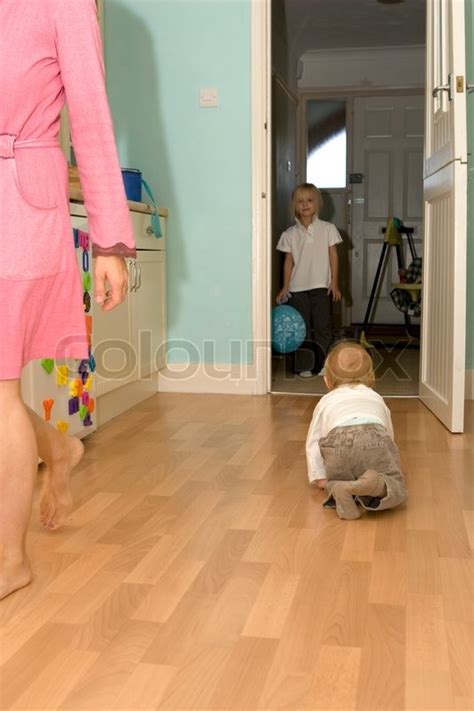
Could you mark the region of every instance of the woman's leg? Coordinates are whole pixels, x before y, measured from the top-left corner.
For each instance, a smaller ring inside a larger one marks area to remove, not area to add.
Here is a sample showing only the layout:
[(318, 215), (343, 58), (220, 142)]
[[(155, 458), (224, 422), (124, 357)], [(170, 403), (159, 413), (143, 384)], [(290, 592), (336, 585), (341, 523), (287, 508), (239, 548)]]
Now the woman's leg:
[(0, 599), (31, 582), (31, 571), (25, 548), (26, 535), (31, 512), (33, 490), (37, 469), (37, 450), (35, 433), (29, 415), (21, 398), (19, 380), (0, 381)]
[(29, 413), (36, 437), (39, 457), (45, 462), (46, 468), (44, 472), (43, 487), (40, 508), (40, 518), (44, 526), (51, 530), (61, 527), (72, 509), (72, 498), (70, 488), (70, 474), (82, 457), (84, 449), (82, 442), (78, 439), (59, 432), (46, 422), (33, 411), (28, 408)]

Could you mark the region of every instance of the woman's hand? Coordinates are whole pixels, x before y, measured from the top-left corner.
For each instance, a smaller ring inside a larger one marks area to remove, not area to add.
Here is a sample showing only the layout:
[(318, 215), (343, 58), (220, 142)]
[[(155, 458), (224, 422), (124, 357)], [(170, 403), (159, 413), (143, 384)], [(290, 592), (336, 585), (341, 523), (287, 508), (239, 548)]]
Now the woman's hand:
[(113, 255), (109, 256), (97, 256), (94, 261), (94, 296), (96, 303), (100, 305), (103, 311), (109, 311), (122, 303), (126, 296), (128, 288), (128, 271), (125, 259), (122, 257)]
[(338, 286), (337, 282), (331, 282), (331, 284), (328, 290), (328, 295), (332, 295), (332, 298), (334, 302), (340, 301), (342, 297), (341, 293)]

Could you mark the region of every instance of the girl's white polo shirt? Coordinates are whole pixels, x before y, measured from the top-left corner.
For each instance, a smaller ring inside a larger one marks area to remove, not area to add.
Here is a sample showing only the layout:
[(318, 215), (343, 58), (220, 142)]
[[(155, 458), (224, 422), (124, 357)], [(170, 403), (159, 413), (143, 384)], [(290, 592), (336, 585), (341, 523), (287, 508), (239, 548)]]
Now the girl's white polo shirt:
[(277, 245), (277, 250), (292, 254), (294, 262), (289, 288), (290, 292), (296, 292), (319, 288), (329, 288), (331, 279), (329, 255), (329, 247), (341, 243), (342, 239), (336, 227), (332, 224), (315, 217), (307, 230), (297, 218), (296, 224), (287, 229), (281, 236)]

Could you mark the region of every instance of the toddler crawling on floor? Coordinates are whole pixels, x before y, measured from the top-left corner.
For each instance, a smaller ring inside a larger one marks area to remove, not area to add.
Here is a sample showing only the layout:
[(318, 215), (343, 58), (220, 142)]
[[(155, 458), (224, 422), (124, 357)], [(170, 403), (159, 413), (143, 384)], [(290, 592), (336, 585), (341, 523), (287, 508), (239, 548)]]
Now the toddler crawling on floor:
[(394, 440), (390, 413), (382, 397), (373, 390), (374, 374), (371, 358), (363, 346), (356, 342), (344, 341), (337, 344), (328, 354), (325, 364), (325, 382), (330, 392), (322, 397), (315, 409), (307, 437), (306, 448), (309, 481), (327, 489), (328, 496), (322, 505), (328, 508), (334, 508), (341, 519), (358, 519), (361, 514), (359, 506), (369, 511), (376, 511), (394, 507), (406, 501), (407, 492), (403, 475), (400, 468), (399, 452)]

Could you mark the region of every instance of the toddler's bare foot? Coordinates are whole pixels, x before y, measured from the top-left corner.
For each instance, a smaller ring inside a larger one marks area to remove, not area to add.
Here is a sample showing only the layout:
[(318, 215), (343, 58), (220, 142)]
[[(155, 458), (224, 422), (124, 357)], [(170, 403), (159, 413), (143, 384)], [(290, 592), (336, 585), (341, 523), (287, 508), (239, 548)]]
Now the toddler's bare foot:
[(26, 559), (16, 563), (9, 563), (1, 560), (0, 581), (0, 599), (3, 599), (15, 591), (28, 585), (32, 579), (32, 575), (29, 561)]
[(327, 480), (325, 479), (320, 479), (316, 480), (317, 487), (321, 489), (326, 489), (327, 485)]
[(65, 436), (62, 450), (58, 452), (54, 461), (48, 463), (45, 470), (43, 487), (40, 506), (40, 519), (42, 524), (50, 530), (56, 530), (63, 525), (72, 508), (72, 497), (70, 487), (70, 476), (72, 471), (82, 458), (84, 447), (81, 441), (74, 437)]

